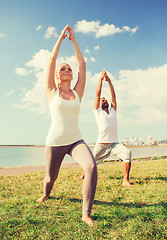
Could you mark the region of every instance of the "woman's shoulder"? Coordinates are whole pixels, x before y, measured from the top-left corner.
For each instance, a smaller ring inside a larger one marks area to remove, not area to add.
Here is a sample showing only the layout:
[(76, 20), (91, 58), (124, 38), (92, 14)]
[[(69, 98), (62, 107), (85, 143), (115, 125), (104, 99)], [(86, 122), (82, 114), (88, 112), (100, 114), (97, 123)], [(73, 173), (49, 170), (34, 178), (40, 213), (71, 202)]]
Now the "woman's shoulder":
[(48, 94), (48, 104), (50, 104), (54, 98), (58, 95), (59, 91), (57, 88), (55, 91), (50, 92), (50, 94)]
[(77, 99), (80, 99), (79, 95), (77, 91), (73, 89), (74, 90), (72, 90), (74, 94)]

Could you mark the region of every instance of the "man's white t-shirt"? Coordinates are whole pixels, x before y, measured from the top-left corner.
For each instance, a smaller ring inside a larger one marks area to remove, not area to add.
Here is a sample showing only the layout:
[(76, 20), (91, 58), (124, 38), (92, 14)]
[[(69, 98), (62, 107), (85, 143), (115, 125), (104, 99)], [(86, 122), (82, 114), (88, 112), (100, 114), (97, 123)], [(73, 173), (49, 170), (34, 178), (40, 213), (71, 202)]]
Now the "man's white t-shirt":
[(117, 127), (117, 120), (116, 111), (111, 107), (109, 110), (109, 114), (104, 110), (99, 107), (96, 111), (95, 108), (93, 111), (95, 115), (95, 117), (98, 127), (98, 134), (97, 143), (113, 143), (118, 142)]

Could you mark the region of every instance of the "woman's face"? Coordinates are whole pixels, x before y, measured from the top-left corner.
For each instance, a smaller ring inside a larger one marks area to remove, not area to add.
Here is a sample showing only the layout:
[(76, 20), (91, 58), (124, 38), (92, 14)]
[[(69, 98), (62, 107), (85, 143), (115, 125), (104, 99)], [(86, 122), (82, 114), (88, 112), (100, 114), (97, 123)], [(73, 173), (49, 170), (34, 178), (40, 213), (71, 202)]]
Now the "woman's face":
[(56, 75), (56, 78), (60, 81), (71, 81), (73, 79), (73, 75), (71, 67), (67, 64), (61, 64), (58, 68)]

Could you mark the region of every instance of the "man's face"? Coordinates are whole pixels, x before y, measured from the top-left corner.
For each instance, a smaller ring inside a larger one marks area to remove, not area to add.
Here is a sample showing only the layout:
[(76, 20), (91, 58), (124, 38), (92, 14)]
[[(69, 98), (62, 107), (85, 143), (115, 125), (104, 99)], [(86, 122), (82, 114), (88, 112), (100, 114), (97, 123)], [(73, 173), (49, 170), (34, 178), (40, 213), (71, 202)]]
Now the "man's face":
[(105, 98), (101, 98), (100, 101), (100, 107), (103, 109), (108, 109), (109, 105), (107, 100)]

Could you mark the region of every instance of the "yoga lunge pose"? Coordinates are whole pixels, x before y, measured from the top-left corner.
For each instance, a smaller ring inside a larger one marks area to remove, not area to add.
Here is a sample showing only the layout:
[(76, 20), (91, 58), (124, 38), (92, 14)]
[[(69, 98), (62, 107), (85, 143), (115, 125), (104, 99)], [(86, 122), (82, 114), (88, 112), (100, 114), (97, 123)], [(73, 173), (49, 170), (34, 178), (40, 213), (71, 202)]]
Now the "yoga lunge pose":
[[(73, 30), (68, 24), (62, 31), (52, 51), (48, 65), (46, 79), (46, 89), (51, 116), (51, 126), (47, 136), (45, 153), (46, 155), (46, 176), (44, 182), (44, 195), (36, 201), (43, 202), (50, 194), (56, 179), (57, 179), (60, 167), (65, 155), (68, 154), (81, 165), (85, 173), (85, 178), (83, 184), (83, 205), (82, 220), (89, 225), (94, 225), (93, 219), (90, 216), (95, 194), (97, 181), (97, 168), (95, 160), (89, 148), (82, 138), (78, 125), (78, 120), (80, 108), (80, 104), (84, 91), (86, 79), (86, 63), (78, 45)], [(64, 63), (56, 68), (56, 61), (61, 44), (66, 37), (72, 42), (79, 67), (78, 74), (78, 79), (72, 91), (71, 86), (71, 82), (73, 78), (72, 68), (68, 64)], [(57, 82), (54, 80), (56, 76)]]
[[(118, 142), (117, 129), (117, 118), (116, 113), (117, 107), (116, 96), (113, 85), (112, 85), (111, 81), (106, 72), (107, 71), (102, 71), (96, 91), (96, 95), (94, 107), (94, 110), (93, 110), (97, 124), (98, 128), (98, 135), (97, 142), (94, 148), (93, 152), (97, 165), (105, 159), (112, 155), (114, 155), (121, 159), (124, 163), (124, 174), (123, 185), (126, 186), (131, 186), (131, 183), (129, 181), (129, 176), (131, 165), (131, 151), (126, 147), (122, 144)], [(107, 81), (108, 82), (111, 95), (111, 106), (109, 109), (109, 105), (107, 100), (103, 97), (101, 98), (102, 83), (103, 81)], [(84, 178), (84, 174), (83, 176), (80, 178)]]

